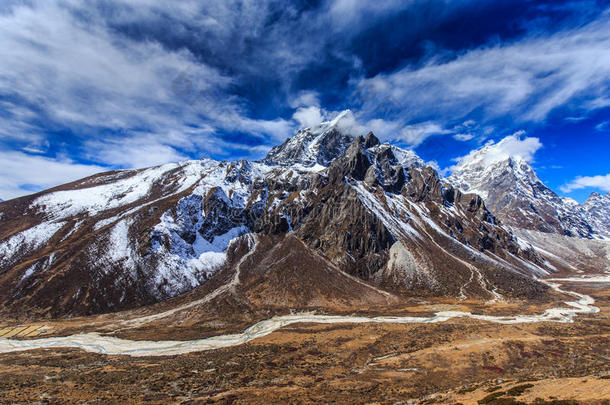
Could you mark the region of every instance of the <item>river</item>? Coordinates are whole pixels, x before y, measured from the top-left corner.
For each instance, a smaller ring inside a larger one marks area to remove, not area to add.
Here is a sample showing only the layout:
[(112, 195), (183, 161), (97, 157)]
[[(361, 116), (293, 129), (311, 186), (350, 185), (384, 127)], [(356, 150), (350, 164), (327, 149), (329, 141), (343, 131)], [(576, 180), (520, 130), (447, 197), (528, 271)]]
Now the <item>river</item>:
[(610, 283), (610, 276), (604, 274), (586, 278), (570, 278), (541, 280), (557, 291), (573, 296), (577, 300), (565, 302), (566, 307), (546, 309), (543, 314), (503, 316), (482, 315), (458, 311), (440, 311), (430, 317), (388, 316), (372, 317), (325, 315), (305, 313), (277, 316), (259, 322), (249, 327), (243, 333), (223, 335), (188, 341), (137, 341), (91, 333), (76, 334), (63, 337), (53, 337), (30, 340), (0, 339), (0, 353), (16, 352), (44, 348), (80, 348), (86, 351), (110, 355), (151, 356), (161, 356), (182, 354), (234, 346), (265, 336), (285, 326), (297, 323), (321, 323), (325, 324), (342, 323), (388, 323), (401, 324), (424, 323), (437, 323), (461, 317), (465, 317), (502, 324), (509, 324), (543, 322), (572, 322), (575, 315), (599, 312), (599, 308), (592, 305), (596, 302), (592, 297), (571, 291), (562, 290), (559, 283), (564, 282)]

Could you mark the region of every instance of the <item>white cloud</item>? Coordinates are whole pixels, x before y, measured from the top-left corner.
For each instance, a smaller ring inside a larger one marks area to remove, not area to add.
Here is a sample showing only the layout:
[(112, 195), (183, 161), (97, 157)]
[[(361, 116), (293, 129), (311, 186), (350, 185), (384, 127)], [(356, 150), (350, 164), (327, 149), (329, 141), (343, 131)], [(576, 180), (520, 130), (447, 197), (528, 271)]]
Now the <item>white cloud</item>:
[(605, 132), (610, 131), (610, 121), (605, 121), (600, 123), (594, 128), (598, 131), (603, 132)]
[(335, 119), (339, 118), (337, 124), (337, 128), (342, 132), (348, 134), (355, 137), (359, 136), (364, 135), (370, 130), (361, 124), (350, 110), (347, 110), (339, 113), (335, 112), (331, 114), (332, 118)]
[(418, 146), (426, 139), (431, 136), (436, 135), (448, 134), (452, 131), (443, 128), (442, 126), (434, 122), (425, 122), (421, 123), (413, 124), (403, 127), (398, 134), (397, 139), (401, 140), (412, 146)]
[(475, 138), (475, 135), (468, 133), (459, 133), (454, 135), (453, 134), (453, 138), (460, 141), (467, 141), (471, 140)]
[(540, 138), (530, 137), (521, 138), (526, 133), (523, 131), (519, 131), (506, 137), (497, 143), (490, 141), (482, 148), (471, 151), (468, 155), (455, 159), (457, 162), (457, 166), (466, 165), (479, 165), (484, 167), (494, 163), (508, 159), (510, 157), (516, 159), (522, 159), (528, 162), (533, 162), (535, 153), (543, 146), (539, 139)]
[(454, 132), (453, 137), (456, 140), (465, 142), (473, 139), (476, 137), (475, 133), (486, 132), (487, 128), (481, 129), (475, 120), (468, 120), (460, 124), (454, 126), (453, 129)]
[(595, 188), (600, 189), (606, 192), (610, 192), (610, 174), (605, 175), (589, 176), (581, 176), (577, 177), (569, 183), (559, 188), (563, 192), (568, 193), (574, 190), (589, 188)]
[(79, 179), (108, 169), (101, 166), (78, 164), (68, 159), (53, 159), (46, 157), (29, 155), (21, 152), (11, 151), (0, 151), (0, 197), (4, 200), (10, 199)]
[(187, 156), (179, 152), (172, 147), (162, 143), (157, 142), (152, 139), (148, 140), (143, 137), (135, 137), (109, 141), (92, 141), (86, 145), (89, 152), (89, 157), (94, 160), (104, 162), (117, 167), (139, 168), (143, 168), (171, 162), (175, 162), (187, 160)]
[(308, 107), (300, 107), (293, 115), (293, 119), (299, 123), (299, 127), (302, 128), (312, 127), (316, 125), (325, 120), (326, 113), (322, 111), (319, 107), (313, 106)]
[(508, 114), (514, 121), (543, 121), (553, 109), (573, 103), (576, 109), (592, 110), (604, 105), (610, 86), (610, 13), (605, 13), (598, 20), (581, 27), (548, 35), (534, 35), (513, 42), (488, 45), (457, 54), (452, 58), (431, 58), (425, 64), (415, 67), (409, 66), (388, 74), (380, 74), (372, 78), (361, 80), (358, 84), (358, 94), (364, 102), (363, 111), (374, 115), (380, 108), (424, 120), (442, 116), (449, 122), (461, 119), (476, 111), (486, 121), (503, 117)]
[(294, 108), (315, 106), (320, 107), (319, 95), (316, 91), (303, 91), (299, 92), (296, 96), (292, 98), (289, 102), (290, 107)]
[(436, 170), (440, 175), (444, 177), (450, 173), (451, 168), (441, 168), (437, 161), (433, 160), (433, 161), (426, 162), (426, 166), (430, 166)]
[(224, 129), (232, 131), (238, 131), (254, 137), (258, 137), (273, 145), (278, 144), (294, 132), (294, 121), (279, 118), (271, 120), (252, 119), (238, 113), (232, 113), (221, 117), (217, 117), (218, 122), (222, 123)]
[(468, 120), (462, 123), (462, 125), (463, 127), (467, 128), (471, 128), (475, 126), (476, 126), (476, 122), (473, 120)]

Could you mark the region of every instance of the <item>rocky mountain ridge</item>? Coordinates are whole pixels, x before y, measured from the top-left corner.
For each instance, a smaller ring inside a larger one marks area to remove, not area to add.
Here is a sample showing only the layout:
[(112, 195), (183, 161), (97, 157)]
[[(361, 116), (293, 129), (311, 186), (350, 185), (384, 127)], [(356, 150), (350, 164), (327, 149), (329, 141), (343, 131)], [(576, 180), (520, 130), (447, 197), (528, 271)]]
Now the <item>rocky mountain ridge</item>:
[(357, 137), (342, 123), (348, 112), (334, 120), (301, 131), (271, 151), (264, 160), (227, 162), (204, 159), (143, 169), (103, 173), (36, 194), (0, 203), (0, 312), (53, 317), (93, 314), (132, 308), (173, 297), (207, 284), (226, 284), (225, 293), (234, 298), (222, 304), (239, 308), (311, 308), (353, 305), (378, 305), (410, 296), (439, 296), (493, 300), (517, 298), (542, 299), (548, 288), (534, 279), (557, 270), (531, 246), (520, 242), (488, 209), (483, 199), (471, 190), (465, 193), (446, 180), (413, 153), (381, 142), (372, 134)]

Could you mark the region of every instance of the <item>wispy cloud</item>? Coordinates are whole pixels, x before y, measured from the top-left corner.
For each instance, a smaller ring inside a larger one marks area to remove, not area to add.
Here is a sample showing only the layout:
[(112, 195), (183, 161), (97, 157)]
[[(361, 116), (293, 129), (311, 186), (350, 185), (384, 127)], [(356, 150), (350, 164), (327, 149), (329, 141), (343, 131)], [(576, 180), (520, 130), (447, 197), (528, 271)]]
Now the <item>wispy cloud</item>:
[(50, 158), (29, 155), (21, 152), (11, 151), (0, 151), (0, 198), (6, 200), (63, 183), (79, 179), (107, 169), (102, 166), (78, 164), (67, 158)]
[[(117, 13), (112, 19), (102, 13), (104, 9), (80, 1), (72, 0), (63, 2), (32, 1), (30, 5), (14, 6), (10, 12), (0, 14), (0, 102), (5, 113), (0, 116), (0, 140), (35, 145), (45, 142), (44, 132), (51, 128), (70, 129), (75, 137), (70, 143), (80, 144), (88, 158), (103, 164), (129, 167), (184, 158), (183, 149), (207, 154), (206, 137), (215, 132), (239, 131), (263, 138), (270, 145), (288, 136), (294, 128), (294, 121), (279, 118), (257, 119), (248, 117), (243, 100), (232, 94), (230, 89), (239, 78), (225, 74), (217, 67), (202, 62), (190, 50), (183, 47), (170, 48), (157, 41), (122, 35), (112, 27), (154, 21), (165, 12), (186, 24), (196, 24), (223, 36), (222, 21), (213, 16), (202, 20), (195, 19), (203, 7), (199, 1), (170, 6), (158, 1), (144, 1), (137, 9), (120, 1), (111, 1), (107, 5)], [(243, 12), (249, 18), (256, 18), (256, 7)], [(222, 14), (221, 6), (205, 10)], [(149, 158), (143, 157), (143, 146)]]
[(609, 132), (610, 130), (610, 121), (603, 121), (595, 126), (595, 128), (597, 131), (604, 132)]
[(487, 45), (452, 55), (433, 56), (421, 66), (409, 66), (391, 73), (386, 73), (363, 79), (358, 84), (358, 93), (363, 100), (363, 110), (374, 113), (382, 103), (392, 113), (417, 117), (421, 120), (442, 118), (451, 123), (473, 114), (485, 122), (507, 117), (516, 122), (537, 122), (545, 120), (551, 112), (560, 107), (571, 107), (577, 110), (592, 110), (601, 107), (610, 87), (610, 15), (606, 12), (598, 19), (584, 26), (551, 34), (537, 33), (511, 42)]
[(293, 115), (293, 119), (295, 119), (299, 124), (301, 128), (311, 127), (325, 120), (327, 113), (323, 110), (318, 107), (314, 106), (310, 106), (308, 107), (299, 107)]
[(570, 182), (560, 187), (560, 191), (567, 193), (571, 192), (575, 190), (583, 189), (588, 188), (594, 188), (602, 190), (606, 192), (610, 192), (610, 174), (605, 175), (589, 176), (581, 176), (577, 177)]
[(459, 133), (454, 135), (453, 134), (453, 138), (460, 141), (467, 141), (471, 140), (475, 138), (475, 135), (468, 133)]

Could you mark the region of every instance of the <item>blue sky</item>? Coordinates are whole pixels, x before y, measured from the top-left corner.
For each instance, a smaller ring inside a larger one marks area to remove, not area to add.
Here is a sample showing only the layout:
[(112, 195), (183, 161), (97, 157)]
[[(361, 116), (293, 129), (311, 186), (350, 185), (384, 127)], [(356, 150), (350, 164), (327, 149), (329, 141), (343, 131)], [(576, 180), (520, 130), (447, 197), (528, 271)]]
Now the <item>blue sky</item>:
[[(592, 191), (610, 192), (610, 7), (603, 1), (474, 1), (460, 0), (372, 2), (351, 0), (256, 1), (66, 0), (4, 0), (0, 6), (0, 198), (10, 199), (103, 170), (140, 167), (192, 158), (257, 159), (298, 129), (351, 108), (358, 128), (371, 129), (383, 139), (414, 150), (427, 161), (434, 161), (445, 174), (468, 151), (518, 132), (525, 148), (541, 144), (535, 151), (525, 151), (543, 181), (560, 194), (582, 201)], [(539, 144), (525, 141), (528, 137), (539, 138)]]

